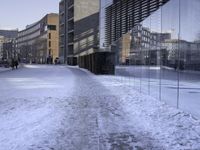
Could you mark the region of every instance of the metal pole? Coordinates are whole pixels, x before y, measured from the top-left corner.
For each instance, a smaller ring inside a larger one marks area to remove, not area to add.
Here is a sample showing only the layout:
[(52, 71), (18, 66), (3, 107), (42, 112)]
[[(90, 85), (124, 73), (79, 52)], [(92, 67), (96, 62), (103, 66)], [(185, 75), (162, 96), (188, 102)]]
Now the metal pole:
[(180, 22), (181, 24), (181, 15), (180, 17), (181, 13), (181, 7), (180, 9), (181, 5), (181, 0), (179, 0), (179, 26), (178, 41), (178, 65), (177, 63), (178, 67), (177, 65), (178, 70), (177, 75), (178, 80), (177, 85), (177, 108), (179, 108), (179, 104), (180, 94), (180, 42), (181, 36), (180, 38), (181, 27)]
[[(161, 102), (162, 98), (162, 50), (161, 39), (162, 41), (161, 37), (161, 35), (159, 41), (160, 40), (159, 42), (160, 46), (160, 51), (159, 49), (160, 53), (160, 72), (159, 81), (160, 79), (159, 84), (159, 99)], [(162, 35), (162, 29), (163, 31), (162, 26), (162, 17), (163, 19), (162, 12), (162, 5), (161, 7), (161, 33)]]

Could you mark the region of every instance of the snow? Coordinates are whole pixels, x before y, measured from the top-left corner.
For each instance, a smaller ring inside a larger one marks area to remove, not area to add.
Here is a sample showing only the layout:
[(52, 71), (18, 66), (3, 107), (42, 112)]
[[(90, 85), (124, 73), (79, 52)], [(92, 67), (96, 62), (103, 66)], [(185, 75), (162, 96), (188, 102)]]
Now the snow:
[(0, 141), (0, 150), (16, 150), (39, 149), (40, 145), (46, 149), (51, 149), (47, 146), (50, 141), (52, 145), (55, 144), (55, 139), (49, 141), (49, 138), (59, 135), (59, 131), (65, 115), (64, 116), (66, 102), (64, 101), (66, 96), (70, 95), (72, 92), (74, 81), (73, 75), (67, 80), (65, 74), (70, 75), (70, 71), (65, 68), (67, 67), (61, 67), (57, 68), (49, 66), (39, 66), (41, 65), (34, 66), (28, 65), (24, 68), (10, 72), (4, 72), (0, 74)]
[(149, 96), (143, 94), (133, 89), (133, 87), (127, 85), (129, 84), (128, 79), (122, 81), (121, 77), (106, 77), (106, 76), (102, 80), (103, 84), (111, 89), (111, 91), (118, 95), (117, 97), (120, 97), (120, 102), (123, 107), (122, 110), (125, 110), (125, 113), (130, 120), (130, 125), (135, 124), (133, 130), (150, 134), (150, 137), (154, 137), (157, 142), (155, 142), (161, 144), (163, 149), (200, 149), (200, 121), (193, 117), (193, 116), (182, 111), (174, 108), (160, 101)]
[(0, 74), (2, 72), (12, 70), (9, 68), (0, 67)]
[(23, 68), (10, 72), (4, 72), (0, 73), (0, 150), (81, 150), (117, 150), (140, 149), (151, 149), (158, 150), (165, 149), (169, 150), (186, 149), (196, 150), (200, 149), (200, 121), (191, 115), (167, 105), (167, 104), (135, 90), (129, 78), (113, 76), (96, 76), (83, 69), (76, 67), (37, 65), (27, 65)]

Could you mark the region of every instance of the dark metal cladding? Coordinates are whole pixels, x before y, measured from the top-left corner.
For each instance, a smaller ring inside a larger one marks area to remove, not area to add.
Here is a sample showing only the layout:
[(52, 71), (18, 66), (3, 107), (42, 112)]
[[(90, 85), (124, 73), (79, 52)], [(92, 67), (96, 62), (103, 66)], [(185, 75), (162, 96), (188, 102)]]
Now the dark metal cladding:
[(124, 34), (131, 30), (134, 27), (145, 19), (162, 6), (170, 0), (113, 0), (113, 4), (109, 6), (106, 8), (106, 12), (105, 31), (106, 31), (105, 38), (105, 45), (108, 46), (114, 41), (118, 40)]

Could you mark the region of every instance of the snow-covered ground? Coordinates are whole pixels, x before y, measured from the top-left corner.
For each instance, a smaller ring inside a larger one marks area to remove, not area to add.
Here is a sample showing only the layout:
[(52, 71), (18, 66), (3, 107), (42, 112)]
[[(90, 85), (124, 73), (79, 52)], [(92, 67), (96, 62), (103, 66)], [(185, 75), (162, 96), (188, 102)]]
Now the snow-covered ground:
[(2, 72), (7, 71), (12, 69), (10, 68), (8, 68), (0, 67), (0, 72)]
[(146, 95), (140, 93), (121, 77), (111, 76), (96, 76), (84, 70), (81, 70), (75, 67), (39, 65), (26, 65), (23, 69), (7, 72), (0, 73), (0, 150), (129, 150), (134, 149), (139, 150), (148, 149), (159, 150), (177, 150), (181, 149), (200, 150), (200, 121), (195, 119), (190, 115), (167, 105), (166, 104)]
[[(142, 140), (146, 137), (148, 141), (154, 145), (160, 145), (160, 147), (152, 148), (153, 149), (182, 150), (182, 149), (195, 150), (200, 150), (200, 121), (195, 118), (191, 115), (180, 110), (174, 108), (154, 98), (147, 95), (142, 94), (134, 89), (133, 85), (130, 84), (130, 80), (122, 77), (118, 77), (114, 76), (110, 77), (105, 76), (101, 78), (103, 85), (108, 87), (120, 100), (120, 104), (124, 113), (125, 117), (131, 119), (127, 121), (128, 125), (124, 125), (133, 133), (138, 133), (142, 135)], [(148, 145), (146, 149), (152, 149)], [(144, 148), (143, 146), (140, 147)]]
[(32, 65), (28, 65), (18, 70), (0, 73), (0, 150), (10, 150), (45, 149), (50, 149), (49, 145), (53, 146), (56, 145), (56, 139), (62, 134), (62, 130), (65, 124), (64, 119), (67, 114), (65, 109), (67, 101), (67, 97), (70, 96), (73, 90), (74, 80), (73, 74), (66, 67), (42, 66), (38, 65), (34, 66)]

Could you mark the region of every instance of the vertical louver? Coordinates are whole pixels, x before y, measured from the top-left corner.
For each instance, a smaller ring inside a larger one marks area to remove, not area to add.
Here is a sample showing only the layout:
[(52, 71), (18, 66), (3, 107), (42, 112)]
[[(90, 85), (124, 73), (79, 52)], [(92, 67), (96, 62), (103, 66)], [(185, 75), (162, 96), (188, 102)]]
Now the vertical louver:
[(159, 7), (163, 5), (169, 1), (170, 0), (115, 0), (113, 4), (106, 8), (106, 15), (105, 28), (106, 26), (105, 33), (105, 42), (106, 46), (109, 46), (112, 42), (117, 40), (118, 39), (125, 33), (126, 33), (138, 24), (140, 23), (154, 12), (159, 9)]

